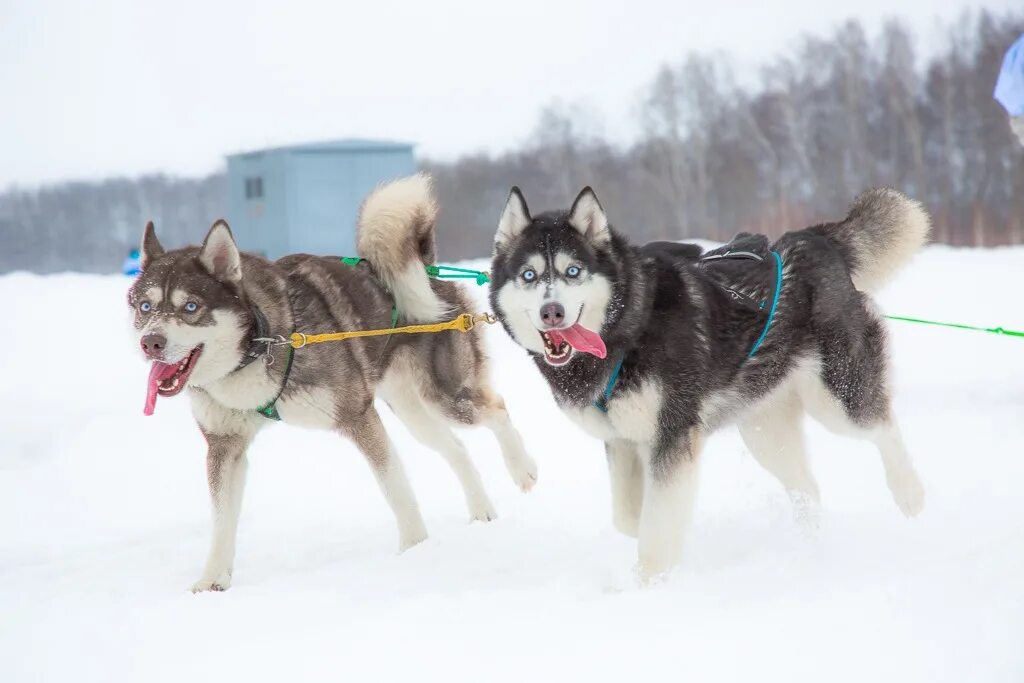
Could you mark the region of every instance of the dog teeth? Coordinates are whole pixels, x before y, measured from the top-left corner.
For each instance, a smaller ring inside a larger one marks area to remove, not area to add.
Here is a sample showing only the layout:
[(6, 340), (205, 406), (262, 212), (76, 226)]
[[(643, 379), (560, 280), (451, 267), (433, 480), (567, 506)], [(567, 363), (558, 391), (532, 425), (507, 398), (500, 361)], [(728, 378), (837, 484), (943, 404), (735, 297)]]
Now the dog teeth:
[(540, 332), (544, 344), (545, 354), (550, 360), (562, 360), (571, 353), (572, 349), (568, 342), (563, 341), (556, 347), (550, 337), (547, 333)]

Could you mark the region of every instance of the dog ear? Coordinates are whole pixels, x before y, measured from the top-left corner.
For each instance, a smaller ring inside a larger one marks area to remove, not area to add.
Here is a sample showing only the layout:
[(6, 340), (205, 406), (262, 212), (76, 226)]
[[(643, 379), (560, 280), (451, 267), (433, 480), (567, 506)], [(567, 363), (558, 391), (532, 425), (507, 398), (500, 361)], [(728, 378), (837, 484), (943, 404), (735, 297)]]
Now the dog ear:
[(504, 208), (499, 219), (498, 228), (495, 238), (495, 248), (497, 249), (506, 245), (523, 231), (532, 221), (528, 208), (519, 187), (513, 186), (510, 192)]
[(200, 251), (199, 260), (205, 269), (219, 279), (237, 283), (241, 281), (241, 261), (240, 254), (229, 227), (222, 218), (214, 223), (205, 239)]
[(591, 187), (587, 186), (580, 193), (574, 202), (570, 211), (569, 222), (575, 228), (587, 239), (592, 243), (599, 246), (607, 244), (611, 238), (607, 217), (596, 195)]
[(140, 253), (140, 269), (145, 269), (154, 260), (158, 258), (166, 252), (156, 237), (154, 223), (150, 220), (145, 226)]

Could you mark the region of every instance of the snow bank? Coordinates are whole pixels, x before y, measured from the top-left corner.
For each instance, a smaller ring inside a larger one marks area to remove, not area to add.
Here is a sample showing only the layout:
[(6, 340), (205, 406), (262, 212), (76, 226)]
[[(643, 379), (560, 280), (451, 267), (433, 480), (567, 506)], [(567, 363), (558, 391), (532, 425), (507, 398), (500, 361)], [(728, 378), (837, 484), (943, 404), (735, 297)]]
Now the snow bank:
[[(708, 441), (695, 527), (681, 571), (665, 585), (639, 590), (630, 573), (636, 545), (612, 530), (603, 448), (561, 416), (531, 363), (496, 327), (488, 331), (497, 384), (541, 469), (536, 491), (522, 496), (507, 478), (491, 435), (475, 429), (463, 432), (500, 514), (498, 522), (469, 525), (456, 481), (440, 457), (419, 447), (390, 415), (386, 418), (419, 498), (432, 538), (398, 557), (394, 524), (365, 463), (350, 445), (330, 435), (280, 425), (267, 429), (253, 446), (233, 589), (223, 594), (187, 594), (203, 563), (209, 529), (203, 443), (183, 398), (162, 401), (153, 419), (141, 416), (146, 370), (127, 331), (126, 278), (67, 275), (45, 277), (17, 274), (0, 278), (3, 393), (0, 397), (0, 680), (7, 681), (358, 680), (622, 680), (650, 674), (677, 681), (1024, 680), (1024, 495), (1024, 340), (893, 323), (897, 412), (927, 488), (926, 511), (915, 522), (903, 519), (888, 496), (879, 459), (868, 445), (830, 435), (810, 424), (809, 445), (826, 506), (822, 530), (810, 537), (793, 523), (784, 493), (752, 460), (731, 428)], [(969, 251), (932, 247), (882, 295), (886, 312), (1024, 329), (1024, 308), (1017, 293), (1024, 249)]]

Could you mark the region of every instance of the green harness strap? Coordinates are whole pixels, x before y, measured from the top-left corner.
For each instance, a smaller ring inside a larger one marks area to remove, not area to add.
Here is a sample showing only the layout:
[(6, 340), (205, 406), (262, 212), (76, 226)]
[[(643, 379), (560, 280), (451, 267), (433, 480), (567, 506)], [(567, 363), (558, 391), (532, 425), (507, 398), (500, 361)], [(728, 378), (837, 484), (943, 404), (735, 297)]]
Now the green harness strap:
[(279, 422), (281, 419), (276, 407), (276, 403), (279, 399), (287, 385), (292, 367), (294, 354), (294, 349), (289, 346), (286, 366), (284, 376), (279, 390), (272, 400), (256, 409), (256, 412), (265, 417)]

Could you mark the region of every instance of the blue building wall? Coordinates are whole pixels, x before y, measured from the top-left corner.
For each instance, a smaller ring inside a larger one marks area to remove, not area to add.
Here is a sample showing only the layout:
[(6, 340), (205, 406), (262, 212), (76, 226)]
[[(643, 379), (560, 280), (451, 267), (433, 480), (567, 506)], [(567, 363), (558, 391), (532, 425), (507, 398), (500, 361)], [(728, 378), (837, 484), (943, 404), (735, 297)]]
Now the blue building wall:
[[(289, 235), (289, 225), (287, 213), (287, 187), (285, 165), (286, 156), (280, 152), (267, 151), (235, 155), (228, 158), (228, 222), (241, 249), (261, 254), (270, 258), (277, 258), (288, 253)], [(263, 195), (260, 199), (246, 197), (246, 180), (262, 179)]]
[[(229, 222), (241, 248), (259, 253), (273, 259), (292, 253), (308, 253), (330, 255), (355, 255), (355, 227), (359, 206), (367, 194), (380, 183), (416, 172), (412, 144), (355, 140), (336, 142), (296, 146), (228, 156)], [(261, 183), (261, 196), (253, 196), (252, 184), (257, 178)]]

